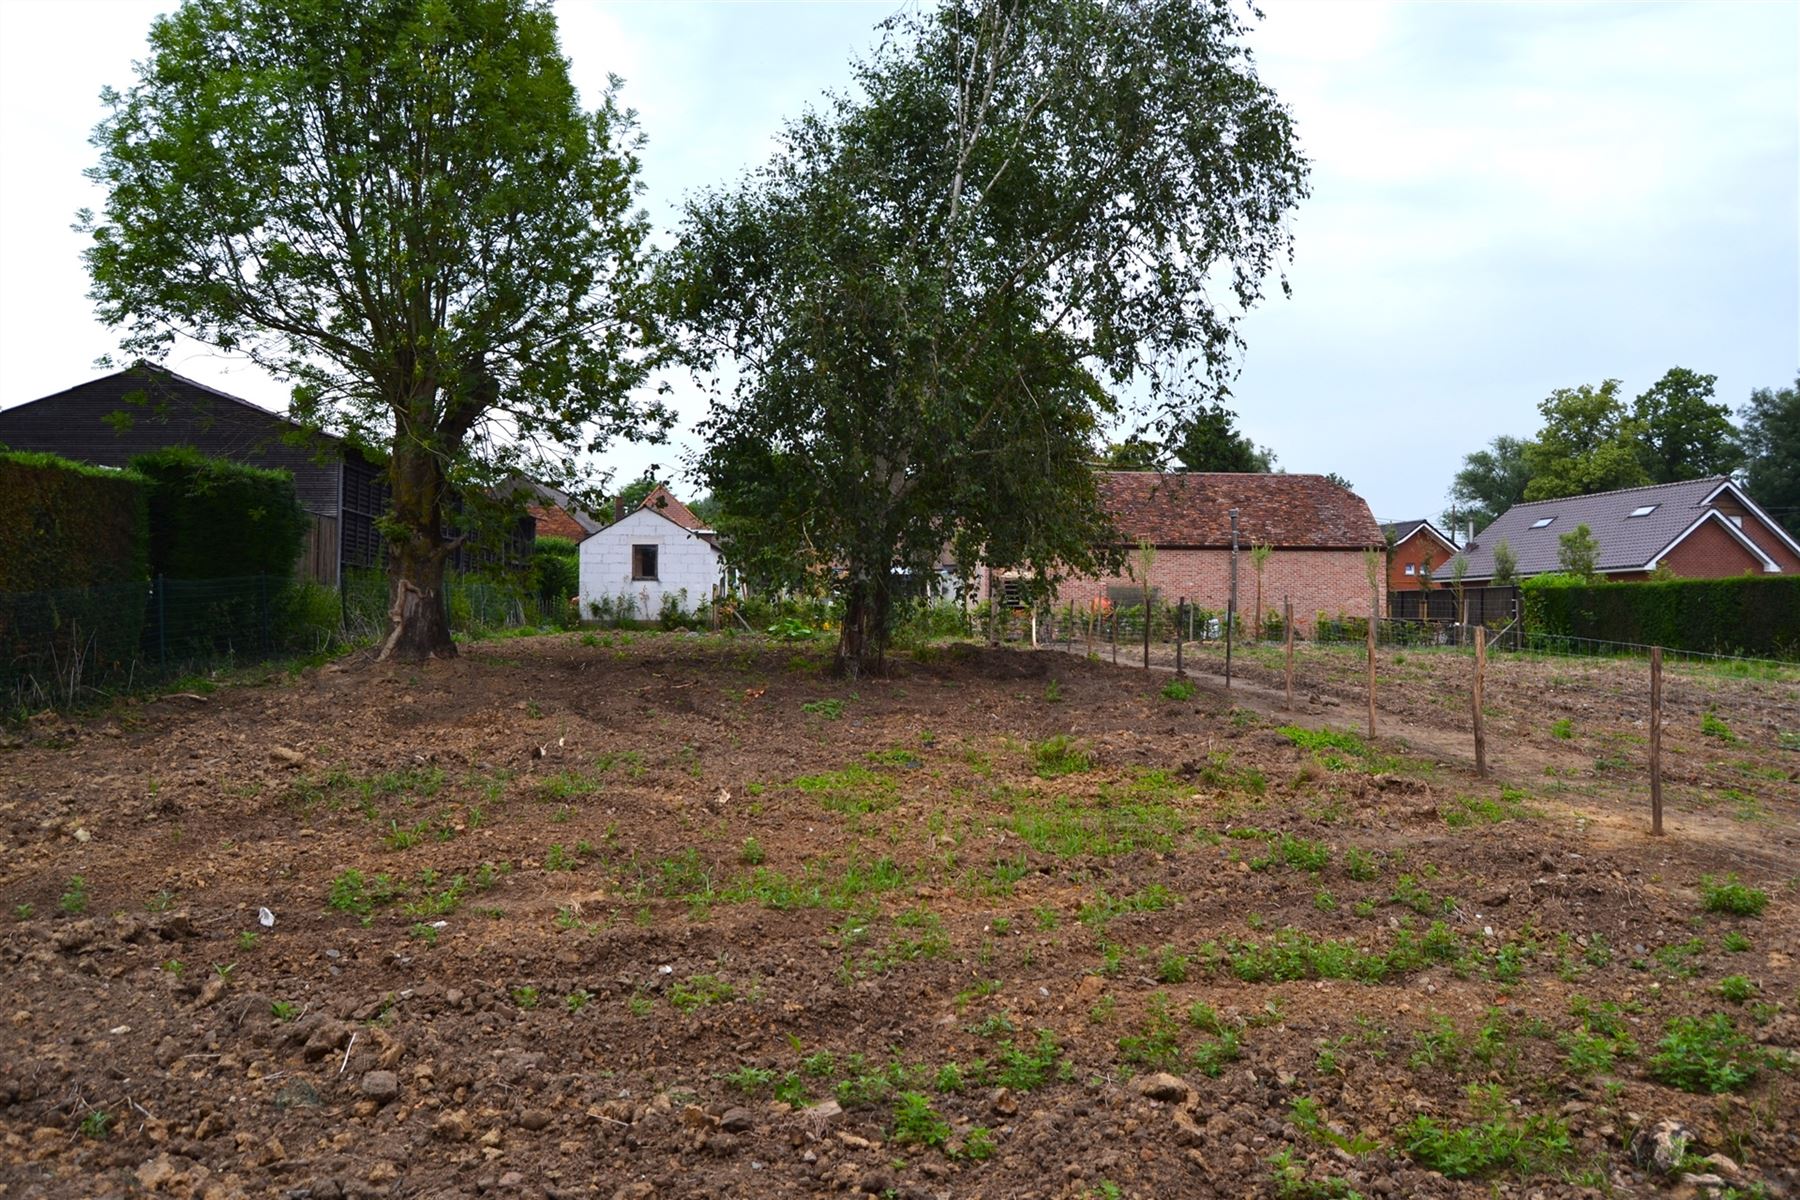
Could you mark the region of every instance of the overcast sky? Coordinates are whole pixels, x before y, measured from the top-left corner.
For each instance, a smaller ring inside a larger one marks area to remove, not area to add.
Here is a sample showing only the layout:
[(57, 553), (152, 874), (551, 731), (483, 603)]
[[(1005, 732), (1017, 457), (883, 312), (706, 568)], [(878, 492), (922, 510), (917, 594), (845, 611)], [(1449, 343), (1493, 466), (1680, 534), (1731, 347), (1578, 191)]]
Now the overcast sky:
[[(1719, 397), (1738, 407), (1753, 388), (1791, 383), (1800, 364), (1800, 4), (1500, 5), (1264, 0), (1267, 17), (1251, 38), (1263, 76), (1292, 108), (1313, 167), (1313, 196), (1298, 210), (1292, 299), (1273, 294), (1243, 325), (1248, 347), (1232, 400), (1248, 433), (1290, 470), (1345, 475), (1383, 519), (1438, 513), (1461, 457), (1499, 433), (1531, 434), (1537, 401), (1554, 388), (1618, 377), (1633, 396), (1675, 364), (1718, 375)], [(0, 5), (0, 407), (81, 383), (115, 338), (93, 319), (72, 216), (103, 199), (83, 178), (102, 85), (128, 85), (158, 0), (5, 0)], [(650, 141), (644, 156), (647, 207), (664, 229), (691, 191), (730, 179), (767, 157), (782, 121), (846, 78), (849, 57), (868, 46), (895, 3), (615, 3), (562, 0), (555, 6), (576, 80), (590, 100), (617, 73)], [(190, 344), (170, 358), (172, 369), (278, 409), (286, 386)], [(620, 447), (601, 461), (625, 479), (653, 461), (679, 469), (682, 435), (674, 447)], [(689, 428), (704, 404), (684, 385), (683, 418)]]

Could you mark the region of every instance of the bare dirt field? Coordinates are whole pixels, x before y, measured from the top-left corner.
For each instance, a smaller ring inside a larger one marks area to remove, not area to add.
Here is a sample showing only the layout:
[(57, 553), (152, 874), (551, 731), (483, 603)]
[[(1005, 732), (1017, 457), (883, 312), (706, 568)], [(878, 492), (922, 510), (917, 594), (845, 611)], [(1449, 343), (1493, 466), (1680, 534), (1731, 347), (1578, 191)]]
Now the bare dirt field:
[(883, 680), (832, 680), (821, 649), (712, 637), (599, 633), (483, 642), (426, 669), (348, 665), (32, 723), (0, 755), (0, 1195), (713, 1197), (860, 1194), (907, 1197), (1800, 1196), (1800, 690), (1791, 679), (1671, 675), (1668, 838), (1647, 838), (1640, 667), (1498, 660), (1488, 683), (1494, 778), (1473, 778), (1458, 657), (1384, 652), (1383, 737), (1363, 742), (1354, 654), (1310, 650), (1297, 714), (1283, 712), (1270, 648), (1250, 649), (1239, 688), (1023, 649), (939, 648)]

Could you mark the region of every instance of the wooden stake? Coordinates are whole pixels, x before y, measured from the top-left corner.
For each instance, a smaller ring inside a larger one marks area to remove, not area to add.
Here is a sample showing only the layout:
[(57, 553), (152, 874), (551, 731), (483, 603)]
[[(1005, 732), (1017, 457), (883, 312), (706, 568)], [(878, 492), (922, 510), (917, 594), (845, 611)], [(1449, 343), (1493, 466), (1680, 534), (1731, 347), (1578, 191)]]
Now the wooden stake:
[(1174, 625), (1175, 643), (1175, 671), (1178, 676), (1183, 675), (1183, 631), (1182, 624), (1185, 619), (1186, 607), (1187, 603), (1185, 597), (1181, 597), (1178, 602), (1178, 609)]
[(1143, 619), (1143, 668), (1148, 671), (1150, 664), (1151, 618), (1152, 614), (1150, 591), (1147, 583), (1142, 593), (1144, 602), (1142, 607)]
[(1473, 729), (1477, 777), (1485, 778), (1487, 773), (1483, 721), (1484, 687), (1486, 660), (1486, 644), (1485, 627), (1477, 625), (1474, 632), (1475, 668), (1473, 690)]
[(1113, 665), (1118, 665), (1118, 610), (1115, 606), (1112, 616), (1111, 627), (1111, 644)]
[(1376, 604), (1372, 598), (1371, 612), (1367, 630), (1367, 715), (1368, 737), (1372, 740), (1376, 735), (1376, 653), (1378, 610)]
[(1649, 744), (1652, 815), (1652, 836), (1660, 836), (1664, 834), (1661, 778), (1662, 686), (1662, 647), (1652, 647), (1650, 661), (1650, 717)]
[(1294, 708), (1293, 689), (1294, 641), (1293, 620), (1291, 602), (1284, 595), (1284, 630), (1286, 642), (1286, 708), (1291, 712)]

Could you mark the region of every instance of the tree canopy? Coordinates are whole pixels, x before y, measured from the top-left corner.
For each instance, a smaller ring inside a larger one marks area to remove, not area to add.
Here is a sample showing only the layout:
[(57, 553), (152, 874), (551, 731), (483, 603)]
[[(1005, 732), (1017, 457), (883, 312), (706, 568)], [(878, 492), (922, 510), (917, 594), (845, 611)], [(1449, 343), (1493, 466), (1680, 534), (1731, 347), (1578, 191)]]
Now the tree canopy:
[(128, 91), (104, 93), (110, 112), (94, 132), (101, 160), (89, 173), (109, 194), (102, 215), (82, 214), (92, 240), (86, 256), (100, 317), (125, 331), (124, 350), (158, 358), (177, 333), (248, 357), (294, 385), (294, 416), (387, 451), (393, 508), (382, 527), (389, 546), (394, 602), (386, 653), (415, 658), (453, 653), (441, 589), (454, 491), (473, 502), (482, 487), (516, 472), (577, 487), (574, 452), (598, 449), (614, 436), (660, 431), (666, 418), (658, 401), (633, 398), (652, 361), (645, 219), (635, 208), (637, 132), (610, 90), (592, 113), (581, 110), (547, 5), (536, 0), (389, 0), (361, 5), (316, 0), (190, 0), (152, 26), (149, 51)]
[(1790, 533), (1800, 537), (1800, 376), (1792, 386), (1780, 389), (1756, 388), (1742, 413), (1745, 445), (1747, 451), (1746, 484), (1749, 493), (1772, 517), (1781, 522)]
[(1236, 414), (1215, 400), (1176, 421), (1171, 433), (1169, 449), (1183, 471), (1198, 472), (1270, 473), (1274, 468), (1275, 456), (1267, 447), (1258, 447), (1236, 427)]
[(1590, 385), (1556, 389), (1537, 406), (1543, 422), (1536, 439), (1525, 448), (1524, 457), (1532, 475), (1523, 495), (1527, 501), (1586, 494), (1640, 485), (1650, 481), (1640, 461), (1637, 436), (1639, 431), (1620, 396), (1620, 381), (1608, 378), (1597, 388)]
[(1651, 483), (1666, 483), (1733, 473), (1743, 465), (1744, 455), (1740, 434), (1732, 422), (1728, 406), (1712, 401), (1716, 377), (1675, 366), (1635, 400), (1632, 413), (1641, 467)]
[(692, 362), (704, 377), (729, 354), (736, 381), (717, 395), (697, 469), (724, 509), (721, 526), (752, 575), (800, 574), (838, 589), (847, 607), (838, 660), (847, 669), (882, 670), (898, 571), (925, 572), (948, 545), (958, 561), (1023, 571), (1042, 588), (1063, 571), (1092, 569), (1112, 533), (1099, 509), (1090, 465), (1096, 429), (1131, 405), (1170, 421), (1222, 385), (1237, 343), (1236, 322), (1290, 249), (1287, 215), (1306, 193), (1306, 169), (1286, 110), (1257, 78), (1243, 44), (1244, 18), (1226, 0), (1053, 0), (954, 0), (890, 18), (880, 48), (854, 67), (854, 89), (792, 121), (774, 158), (738, 185), (691, 201), (668, 269), (669, 290)]
[(1472, 521), (1478, 530), (1485, 527), (1501, 514), (1525, 498), (1525, 490), (1531, 479), (1531, 470), (1525, 454), (1531, 442), (1502, 434), (1492, 440), (1488, 449), (1476, 451), (1465, 457), (1463, 468), (1456, 474), (1450, 490), (1451, 499), (1456, 503), (1458, 519)]

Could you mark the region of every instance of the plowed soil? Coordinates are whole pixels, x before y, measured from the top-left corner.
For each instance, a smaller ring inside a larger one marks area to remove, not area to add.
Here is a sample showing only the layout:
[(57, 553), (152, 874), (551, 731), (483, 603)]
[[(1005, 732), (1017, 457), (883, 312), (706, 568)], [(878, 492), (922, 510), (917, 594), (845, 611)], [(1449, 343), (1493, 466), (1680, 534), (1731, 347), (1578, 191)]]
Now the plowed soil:
[(1800, 933), (1800, 705), (1791, 681), (1705, 679), (1671, 696), (1668, 837), (1649, 839), (1635, 668), (1496, 662), (1491, 680), (1495, 771), (1478, 781), (1469, 764), (1454, 662), (1409, 654), (1383, 662), (1397, 697), (1373, 745), (1340, 730), (1360, 724), (1353, 663), (1320, 652), (1289, 715), (1268, 662), (1230, 694), (1208, 673), (1164, 694), (1173, 677), (1040, 650), (942, 646), (877, 681), (829, 678), (822, 648), (713, 637), (600, 633), (479, 642), (454, 661), (400, 669), (353, 663), (30, 723), (0, 756), (0, 1196), (480, 1196), (1318, 1197), (1800, 1195)]

